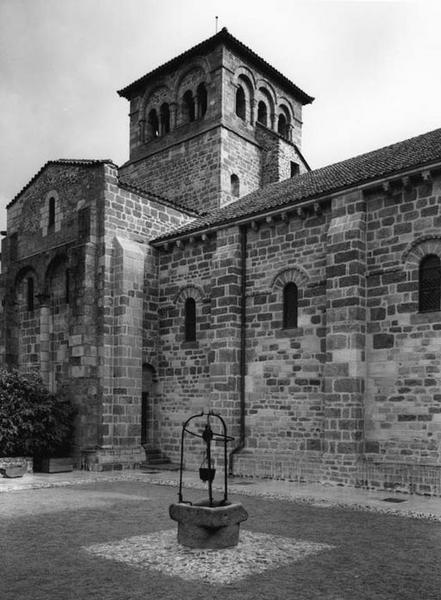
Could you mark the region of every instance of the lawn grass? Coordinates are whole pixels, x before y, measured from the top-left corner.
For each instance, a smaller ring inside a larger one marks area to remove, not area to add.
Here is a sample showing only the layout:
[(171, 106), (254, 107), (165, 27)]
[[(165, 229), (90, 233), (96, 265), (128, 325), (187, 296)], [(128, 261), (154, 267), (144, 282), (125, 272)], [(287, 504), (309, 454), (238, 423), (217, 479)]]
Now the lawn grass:
[[(359, 511), (320, 507), (246, 496), (232, 498), (242, 501), (251, 516), (242, 526), (251, 531), (266, 533), (335, 546), (332, 550), (321, 552), (302, 561), (224, 586), (214, 586), (200, 582), (187, 582), (182, 579), (89, 555), (82, 547), (150, 533), (176, 526), (168, 517), (168, 504), (176, 500), (176, 489), (135, 482), (112, 482), (66, 488), (8, 493), (0, 495), (0, 600), (134, 600), (141, 599), (176, 600), (265, 600), (441, 600), (441, 523)], [(201, 492), (192, 491), (189, 497), (201, 497)]]

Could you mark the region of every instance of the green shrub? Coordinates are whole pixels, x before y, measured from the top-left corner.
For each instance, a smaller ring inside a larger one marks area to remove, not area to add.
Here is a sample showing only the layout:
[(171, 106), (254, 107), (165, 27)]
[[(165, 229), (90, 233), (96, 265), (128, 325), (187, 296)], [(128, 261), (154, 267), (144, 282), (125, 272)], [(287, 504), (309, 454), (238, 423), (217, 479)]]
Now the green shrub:
[(69, 455), (73, 432), (74, 410), (69, 400), (50, 393), (44, 386), (39, 376), (34, 373), (24, 374), (0, 368), (0, 456), (29, 456), (38, 457), (47, 456), (51, 457)]

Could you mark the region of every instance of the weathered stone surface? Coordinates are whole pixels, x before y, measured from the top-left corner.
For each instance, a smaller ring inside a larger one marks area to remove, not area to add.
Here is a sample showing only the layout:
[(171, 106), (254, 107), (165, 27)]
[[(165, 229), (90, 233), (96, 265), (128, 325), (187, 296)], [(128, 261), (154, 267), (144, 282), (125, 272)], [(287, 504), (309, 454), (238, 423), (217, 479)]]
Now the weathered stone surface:
[(170, 505), (169, 510), (170, 517), (178, 523), (178, 542), (186, 546), (197, 548), (206, 548), (219, 549), (237, 545), (239, 538), (239, 531), (240, 523), (248, 518), (248, 514), (241, 503), (213, 507), (181, 503)]

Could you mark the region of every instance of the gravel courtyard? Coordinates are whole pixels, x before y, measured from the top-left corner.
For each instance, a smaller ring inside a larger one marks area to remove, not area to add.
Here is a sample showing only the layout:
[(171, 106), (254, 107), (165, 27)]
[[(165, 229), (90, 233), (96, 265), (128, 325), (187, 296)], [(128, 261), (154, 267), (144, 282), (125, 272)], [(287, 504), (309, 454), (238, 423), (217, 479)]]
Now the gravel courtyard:
[[(218, 551), (194, 551), (177, 546), (175, 535), (175, 523), (168, 517), (168, 505), (176, 500), (176, 488), (137, 481), (96, 482), (68, 487), (16, 491), (0, 494), (0, 599), (5, 600), (110, 600), (162, 599), (269, 600), (287, 599), (306, 600), (407, 600), (441, 600), (441, 522), (354, 510), (326, 505), (267, 499), (249, 495), (232, 495), (231, 500), (242, 501), (250, 516), (241, 526), (241, 542), (237, 548)], [(186, 490), (186, 498), (197, 499), (205, 496), (200, 490)]]

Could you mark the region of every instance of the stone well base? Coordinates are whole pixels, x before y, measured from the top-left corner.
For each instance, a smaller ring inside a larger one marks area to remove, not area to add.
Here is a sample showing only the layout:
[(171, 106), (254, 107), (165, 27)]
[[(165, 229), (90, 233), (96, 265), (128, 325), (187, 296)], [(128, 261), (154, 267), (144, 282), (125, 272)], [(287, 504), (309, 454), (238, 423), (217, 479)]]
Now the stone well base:
[(170, 517), (178, 523), (178, 543), (188, 547), (204, 549), (216, 549), (227, 548), (238, 544), (240, 523), (248, 518), (248, 514), (241, 503), (212, 507), (192, 504), (179, 503), (170, 505), (169, 510)]

